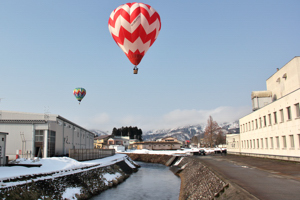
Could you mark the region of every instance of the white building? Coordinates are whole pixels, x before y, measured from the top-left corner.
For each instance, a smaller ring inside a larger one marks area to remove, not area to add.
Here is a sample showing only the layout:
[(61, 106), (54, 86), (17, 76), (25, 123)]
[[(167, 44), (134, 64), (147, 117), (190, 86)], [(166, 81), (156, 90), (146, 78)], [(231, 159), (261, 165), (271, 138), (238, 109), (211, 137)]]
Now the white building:
[(8, 132), (6, 144), (6, 153), (10, 160), (15, 159), (17, 153), (19, 157), (30, 157), (37, 156), (44, 157), (59, 156), (68, 154), (70, 149), (93, 149), (94, 134), (78, 125), (58, 115), (50, 114), (40, 114), (6, 111), (0, 111), (0, 132)]
[(267, 91), (260, 91), (252, 92), (251, 99), (252, 97), (253, 112), (239, 120), (240, 128), (240, 134), (227, 135), (227, 144), (228, 152), (245, 154), (250, 155), (300, 161), (300, 109), (299, 105), (300, 99), (300, 57), (294, 57), (294, 58), (270, 77), (266, 80)]

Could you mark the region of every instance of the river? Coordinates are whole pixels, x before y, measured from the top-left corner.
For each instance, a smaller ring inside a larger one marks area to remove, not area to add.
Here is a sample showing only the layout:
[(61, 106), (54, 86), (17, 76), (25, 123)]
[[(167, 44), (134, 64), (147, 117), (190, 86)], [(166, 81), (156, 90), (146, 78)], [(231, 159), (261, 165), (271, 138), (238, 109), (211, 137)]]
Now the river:
[(116, 200), (120, 199), (141, 200), (178, 200), (179, 196), (180, 188), (180, 178), (176, 176), (171, 172), (167, 166), (160, 164), (158, 164), (139, 162), (134, 161), (141, 166), (137, 172), (132, 174), (127, 180), (120, 184), (116, 187), (109, 189), (103, 192), (99, 195), (92, 198), (94, 200)]

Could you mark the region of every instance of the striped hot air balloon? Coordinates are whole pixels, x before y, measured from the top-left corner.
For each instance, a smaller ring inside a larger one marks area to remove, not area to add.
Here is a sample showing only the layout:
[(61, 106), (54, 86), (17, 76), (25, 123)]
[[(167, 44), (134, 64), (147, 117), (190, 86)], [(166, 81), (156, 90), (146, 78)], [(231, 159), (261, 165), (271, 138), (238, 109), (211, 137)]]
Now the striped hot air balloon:
[(137, 74), (137, 66), (141, 61), (143, 57), (153, 43), (156, 39), (161, 29), (161, 22), (159, 14), (149, 5), (142, 3), (127, 3), (116, 8), (111, 14), (108, 23), (108, 27), (111, 34), (113, 38), (118, 45), (124, 52), (133, 65), (135, 65), (134, 69), (134, 73)]
[(83, 88), (75, 88), (73, 91), (73, 93), (75, 97), (79, 102), (79, 105), (82, 99), (83, 99), (86, 94), (86, 90)]

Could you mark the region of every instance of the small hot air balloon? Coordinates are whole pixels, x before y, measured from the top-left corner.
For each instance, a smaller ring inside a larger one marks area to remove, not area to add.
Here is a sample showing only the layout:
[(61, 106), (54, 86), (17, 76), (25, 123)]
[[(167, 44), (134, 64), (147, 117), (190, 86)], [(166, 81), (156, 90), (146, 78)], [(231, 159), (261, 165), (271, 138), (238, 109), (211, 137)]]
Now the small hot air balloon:
[(75, 97), (79, 102), (79, 105), (82, 99), (83, 99), (86, 94), (86, 90), (83, 88), (75, 88), (73, 91), (73, 93)]
[(143, 57), (153, 43), (156, 39), (161, 29), (161, 22), (159, 14), (149, 5), (142, 3), (127, 3), (116, 8), (111, 14), (108, 23), (108, 27), (111, 34), (113, 38), (118, 45), (124, 52), (133, 65), (135, 65), (134, 70), (134, 74), (137, 74), (138, 70), (137, 66), (141, 61)]

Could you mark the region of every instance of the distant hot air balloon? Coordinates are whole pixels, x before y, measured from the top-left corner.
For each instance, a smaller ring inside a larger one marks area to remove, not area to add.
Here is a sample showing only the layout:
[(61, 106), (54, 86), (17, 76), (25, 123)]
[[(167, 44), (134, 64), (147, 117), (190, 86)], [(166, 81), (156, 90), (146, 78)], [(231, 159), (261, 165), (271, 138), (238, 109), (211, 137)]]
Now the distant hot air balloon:
[(108, 23), (108, 27), (111, 34), (113, 38), (118, 45), (124, 52), (133, 65), (135, 65), (134, 70), (134, 74), (137, 74), (138, 69), (137, 66), (141, 61), (143, 57), (153, 43), (156, 39), (161, 29), (161, 22), (159, 14), (149, 5), (142, 3), (126, 3), (116, 8), (111, 14)]
[(79, 105), (82, 99), (83, 99), (86, 94), (86, 90), (83, 88), (75, 88), (73, 91), (73, 93), (75, 97), (79, 102)]

